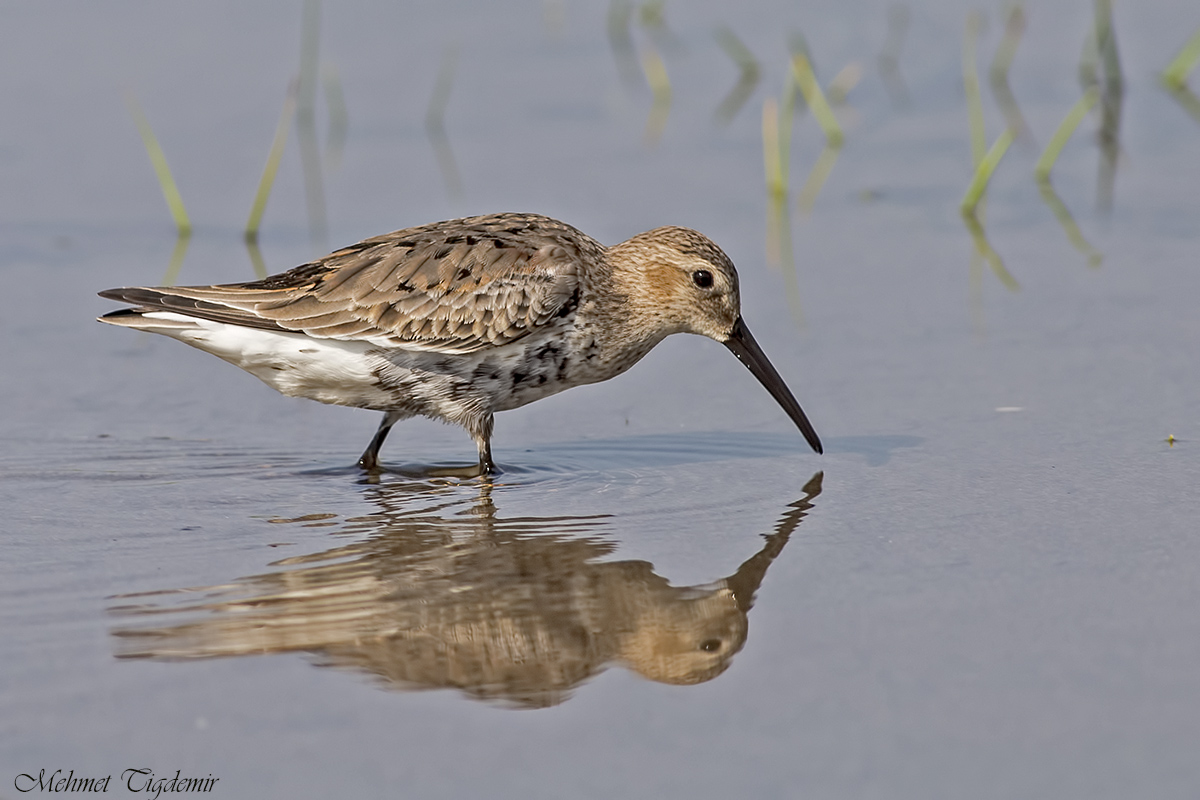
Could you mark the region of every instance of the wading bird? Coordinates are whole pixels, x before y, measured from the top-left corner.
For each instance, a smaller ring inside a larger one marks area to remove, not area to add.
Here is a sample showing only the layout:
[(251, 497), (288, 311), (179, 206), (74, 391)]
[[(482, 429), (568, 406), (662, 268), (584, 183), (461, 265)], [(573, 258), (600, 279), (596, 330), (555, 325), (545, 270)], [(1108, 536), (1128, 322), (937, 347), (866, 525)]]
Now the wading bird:
[(496, 472), (490, 449), (494, 412), (516, 408), (571, 387), (606, 380), (626, 371), (669, 334), (684, 332), (706, 336), (724, 344), (749, 368), (820, 454), (823, 446), (808, 419), (741, 319), (737, 271), (727, 255), (705, 235), (683, 227), (660, 227), (608, 248), (566, 223), (539, 215), (506, 213), (433, 223), (371, 238), (267, 279), (232, 285), (110, 289), (99, 295), (133, 305), (100, 317), (103, 322), (166, 335), (215, 355), (247, 371), (284, 394), (384, 412), (384, 419), (358, 463), (364, 470), (379, 470), (379, 450), (395, 422), (419, 415), (463, 426), (477, 443), (480, 473)]

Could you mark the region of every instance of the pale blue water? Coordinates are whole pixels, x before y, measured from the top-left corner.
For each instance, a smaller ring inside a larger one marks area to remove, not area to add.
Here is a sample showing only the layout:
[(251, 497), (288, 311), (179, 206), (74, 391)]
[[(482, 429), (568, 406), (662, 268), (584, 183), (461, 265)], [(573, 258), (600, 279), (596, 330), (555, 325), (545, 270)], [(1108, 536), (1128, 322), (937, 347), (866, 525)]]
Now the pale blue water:
[[(1030, 179), (1039, 149), (1080, 93), (1076, 70), (1093, 9), (1086, 1), (1031, 5), (1010, 82), (1036, 144), (1014, 144), (989, 189), (986, 233), (1020, 290), (970, 262), (973, 246), (956, 208), (971, 173), (960, 49), (967, 4), (916, 2), (899, 62), (910, 104), (898, 106), (875, 68), (887, 31), (887, 4), (666, 4), (667, 37), (634, 27), (635, 47), (656, 46), (672, 82), (671, 108), (659, 143), (645, 145), (650, 91), (624, 85), (608, 41), (606, 4), (331, 4), (321, 12), (320, 58), (336, 70), (348, 114), (344, 149), (332, 152), (324, 87), (316, 113), (328, 228), (324, 244), (312, 241), (295, 129), (263, 222), (262, 255), (273, 272), (371, 234), (454, 216), (510, 209), (553, 214), (610, 243), (659, 224), (690, 224), (717, 239), (740, 267), (746, 321), (821, 433), (827, 454), (815, 457), (766, 393), (722, 346), (696, 337), (672, 337), (627, 375), (498, 416), (494, 449), (504, 473), (493, 485), (392, 476), (368, 485), (351, 466), (377, 424), (376, 415), (282, 398), (245, 373), (172, 341), (96, 325), (103, 287), (161, 282), (175, 244), (171, 222), (122, 95), (132, 92), (154, 126), (196, 227), (178, 280), (192, 284), (249, 279), (254, 271), (239, 237), (300, 50), (300, 9), (257, 4), (186, 8), (134, 3), (13, 6), (0, 13), (0, 274), (0, 796), (24, 796), (11, 781), (42, 769), (118, 777), (129, 766), (219, 780), (211, 795), (233, 797), (1194, 797), (1200, 787), (1200, 537), (1200, 403), (1196, 188), (1200, 183), (1200, 123), (1157, 85), (1155, 74), (1200, 24), (1200, 12), (1184, 1), (1117, 6), (1115, 27), (1126, 83), (1112, 215), (1097, 212), (1096, 117), (1086, 120), (1055, 166), (1054, 185), (1101, 264), (1075, 248)], [(842, 115), (847, 141), (807, 218), (793, 204), (822, 144), (812, 118), (796, 117), (791, 152), (794, 275), (768, 264), (761, 128), (762, 101), (782, 88), (789, 31), (804, 32), (823, 83), (852, 61), (865, 70)], [(460, 430), (418, 420), (397, 426), (382, 455), (397, 467), (470, 462), (475, 448)], [(463, 194), (448, 191), (426, 133), (425, 112), (446, 46), (459, 53), (444, 123)], [(727, 23), (761, 62), (764, 78), (728, 126), (713, 121), (738, 72), (712, 35)], [(985, 72), (1004, 22), (996, 4), (979, 50), (989, 140), (1002, 130)]]

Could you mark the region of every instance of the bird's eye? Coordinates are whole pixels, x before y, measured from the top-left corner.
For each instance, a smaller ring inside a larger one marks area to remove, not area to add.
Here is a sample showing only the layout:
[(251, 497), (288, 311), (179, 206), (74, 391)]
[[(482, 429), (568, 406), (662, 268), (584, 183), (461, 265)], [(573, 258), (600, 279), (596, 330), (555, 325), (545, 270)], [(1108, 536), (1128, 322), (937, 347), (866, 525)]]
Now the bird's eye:
[(699, 288), (710, 288), (713, 284), (714, 280), (711, 272), (707, 270), (698, 270), (692, 273), (692, 280)]
[(721, 647), (721, 640), (717, 639), (708, 639), (700, 644), (700, 649), (706, 652), (713, 652), (717, 650)]

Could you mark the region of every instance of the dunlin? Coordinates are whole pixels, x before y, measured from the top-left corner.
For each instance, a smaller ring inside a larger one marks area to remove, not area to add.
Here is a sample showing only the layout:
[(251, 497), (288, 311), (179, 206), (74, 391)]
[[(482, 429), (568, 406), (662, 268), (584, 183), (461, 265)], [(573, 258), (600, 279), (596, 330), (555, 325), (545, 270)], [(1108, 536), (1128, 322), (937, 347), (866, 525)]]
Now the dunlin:
[(817, 453), (823, 448), (810, 422), (741, 319), (737, 271), (728, 256), (706, 236), (683, 227), (661, 227), (608, 248), (570, 225), (540, 215), (505, 213), (428, 224), (371, 238), (275, 276), (249, 283), (192, 287), (135, 287), (106, 290), (99, 295), (135, 306), (100, 316), (100, 321), (166, 335), (217, 356), (253, 374), (283, 394), (385, 412), (381, 424), (358, 463), (365, 470), (377, 470), (379, 449), (396, 421), (419, 415), (463, 426), (478, 444), (480, 473), (496, 472), (490, 449), (494, 412), (516, 408), (571, 387), (606, 380), (627, 370), (668, 335), (681, 332), (704, 335), (724, 344), (742, 361), (788, 414)]

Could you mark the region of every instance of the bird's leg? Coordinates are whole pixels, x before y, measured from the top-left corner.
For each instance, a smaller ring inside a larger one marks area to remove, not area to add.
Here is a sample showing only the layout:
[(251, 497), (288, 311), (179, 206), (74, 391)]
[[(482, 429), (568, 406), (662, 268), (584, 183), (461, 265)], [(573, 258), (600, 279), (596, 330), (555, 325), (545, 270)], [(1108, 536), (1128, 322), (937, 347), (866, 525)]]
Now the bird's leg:
[(378, 471), (378, 453), (393, 425), (402, 418), (396, 412), (385, 412), (385, 415), (367, 448), (358, 461), (358, 465), (361, 469), (369, 471)]
[(487, 475), (496, 474), (498, 471), (492, 459), (490, 444), (490, 439), (493, 428), (494, 415), (488, 414), (478, 427), (472, 431), (472, 435), (476, 442), (479, 454), (479, 470), (481, 475)]
[(496, 474), (498, 471), (492, 459), (490, 447), (490, 440), (483, 439), (478, 442), (479, 450), (479, 467), (481, 475), (489, 475)]

